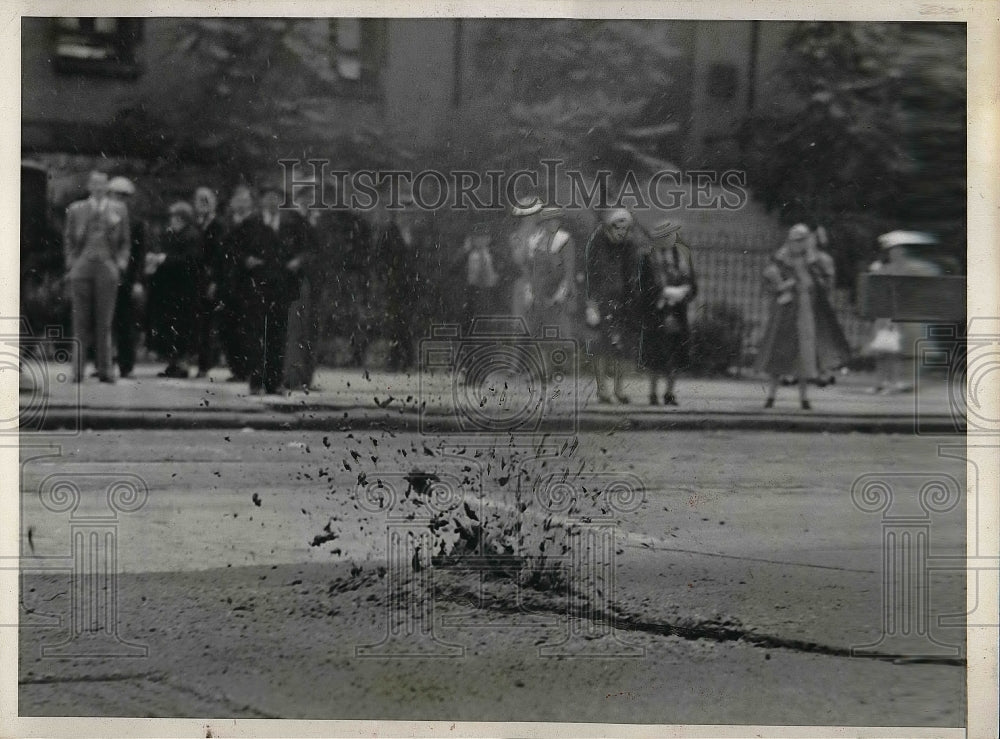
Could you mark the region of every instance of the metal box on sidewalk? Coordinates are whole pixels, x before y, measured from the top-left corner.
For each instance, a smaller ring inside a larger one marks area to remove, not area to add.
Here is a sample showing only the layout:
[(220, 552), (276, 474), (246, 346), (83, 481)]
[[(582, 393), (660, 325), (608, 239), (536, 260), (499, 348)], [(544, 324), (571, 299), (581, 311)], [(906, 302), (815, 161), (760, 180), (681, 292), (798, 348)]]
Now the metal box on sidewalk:
[(859, 314), (864, 318), (890, 318), (897, 321), (907, 322), (964, 323), (966, 319), (966, 278), (962, 276), (917, 276), (864, 273), (859, 276), (858, 305)]

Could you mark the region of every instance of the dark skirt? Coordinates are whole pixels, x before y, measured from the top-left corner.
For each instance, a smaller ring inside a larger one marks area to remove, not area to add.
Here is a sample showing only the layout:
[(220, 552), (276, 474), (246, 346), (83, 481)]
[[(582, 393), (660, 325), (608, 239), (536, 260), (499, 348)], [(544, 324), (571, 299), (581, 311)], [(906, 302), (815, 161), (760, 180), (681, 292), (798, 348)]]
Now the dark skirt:
[(647, 371), (658, 373), (668, 373), (686, 369), (689, 363), (690, 347), (690, 331), (686, 321), (674, 314), (669, 315), (659, 314), (643, 322), (639, 343), (640, 365)]

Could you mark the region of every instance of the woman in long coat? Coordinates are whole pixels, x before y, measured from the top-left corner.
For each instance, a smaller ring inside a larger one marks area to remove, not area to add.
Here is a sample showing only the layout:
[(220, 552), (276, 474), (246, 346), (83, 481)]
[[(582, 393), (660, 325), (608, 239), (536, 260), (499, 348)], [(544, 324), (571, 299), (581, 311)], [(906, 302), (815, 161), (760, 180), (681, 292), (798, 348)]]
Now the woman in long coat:
[(519, 220), (509, 236), (510, 260), (516, 274), (511, 286), (510, 297), (510, 307), (511, 315), (523, 319), (527, 325), (533, 296), (528, 261), (531, 253), (540, 237), (538, 216), (543, 206), (537, 202), (526, 208), (514, 208), (513, 215)]
[(202, 238), (196, 226), (193, 208), (187, 202), (177, 202), (169, 208), (169, 226), (164, 235), (160, 254), (148, 254), (149, 269), (152, 273), (149, 282), (150, 293), (148, 311), (150, 347), (167, 360), (167, 367), (158, 375), (162, 377), (187, 378), (190, 374), (185, 360), (193, 347), (197, 328)]
[(651, 232), (652, 246), (641, 255), (639, 275), (639, 300), (641, 333), (639, 344), (640, 362), (649, 373), (650, 384), (649, 401), (650, 405), (659, 405), (658, 379), (663, 376), (666, 384), (663, 405), (678, 405), (674, 391), (677, 373), (687, 367), (689, 356), (690, 331), (688, 319), (688, 307), (697, 294), (697, 284), (689, 247), (678, 239), (680, 225), (666, 222), (655, 227)]
[(769, 375), (770, 383), (765, 408), (773, 407), (780, 377), (792, 375), (798, 380), (800, 402), (803, 409), (811, 409), (807, 394), (808, 381), (819, 379), (822, 373), (843, 365), (850, 357), (849, 347), (828, 298), (834, 279), (834, 264), (831, 256), (816, 249), (815, 236), (805, 224), (797, 224), (791, 228), (785, 243), (777, 251), (764, 272), (764, 279), (770, 295), (770, 312), (768, 322), (757, 360), (757, 370)]
[(638, 332), (637, 302), (638, 280), (638, 256), (644, 247), (633, 228), (634, 219), (626, 209), (615, 209), (605, 215), (603, 221), (591, 235), (584, 248), (582, 293), (583, 323), (581, 333), (587, 352), (592, 358), (598, 402), (609, 403), (613, 400), (606, 387), (607, 374), (612, 377), (614, 398), (623, 404), (631, 402), (623, 387), (624, 362), (635, 360), (634, 348)]

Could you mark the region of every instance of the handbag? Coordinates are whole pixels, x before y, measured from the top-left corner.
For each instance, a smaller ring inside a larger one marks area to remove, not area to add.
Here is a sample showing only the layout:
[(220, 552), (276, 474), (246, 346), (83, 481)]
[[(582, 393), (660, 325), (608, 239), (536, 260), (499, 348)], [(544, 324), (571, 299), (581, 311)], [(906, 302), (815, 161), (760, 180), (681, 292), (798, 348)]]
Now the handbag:
[(893, 325), (879, 328), (866, 348), (866, 352), (870, 354), (897, 354), (901, 353), (902, 343), (902, 338), (898, 327)]
[(677, 314), (671, 311), (664, 314), (662, 324), (663, 330), (668, 334), (681, 334), (683, 329), (680, 319)]

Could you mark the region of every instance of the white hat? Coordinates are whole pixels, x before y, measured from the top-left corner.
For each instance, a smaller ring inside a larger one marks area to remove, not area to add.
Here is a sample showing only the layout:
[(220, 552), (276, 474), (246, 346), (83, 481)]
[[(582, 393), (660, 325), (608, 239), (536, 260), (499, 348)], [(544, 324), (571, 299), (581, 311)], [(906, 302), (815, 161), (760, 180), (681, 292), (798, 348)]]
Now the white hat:
[(109, 181), (107, 188), (109, 192), (112, 192), (127, 195), (133, 195), (135, 192), (135, 187), (130, 180), (122, 176), (117, 176)]
[(515, 205), (512, 209), (512, 215), (516, 217), (523, 217), (537, 214), (542, 210), (543, 206), (540, 200), (536, 197), (526, 206)]
[(618, 208), (607, 212), (604, 217), (604, 221), (607, 225), (620, 224), (627, 226), (631, 226), (634, 221), (632, 214), (626, 208)]
[(677, 232), (682, 228), (681, 224), (673, 223), (669, 221), (663, 221), (652, 228), (650, 232), (650, 237), (654, 239), (663, 238)]
[(938, 239), (931, 234), (924, 232), (897, 230), (882, 235), (878, 237), (878, 242), (881, 249), (890, 249), (897, 246), (914, 245), (929, 245), (938, 243)]
[(810, 228), (804, 224), (800, 223), (790, 227), (788, 234), (788, 240), (799, 240), (808, 238), (812, 233)]

